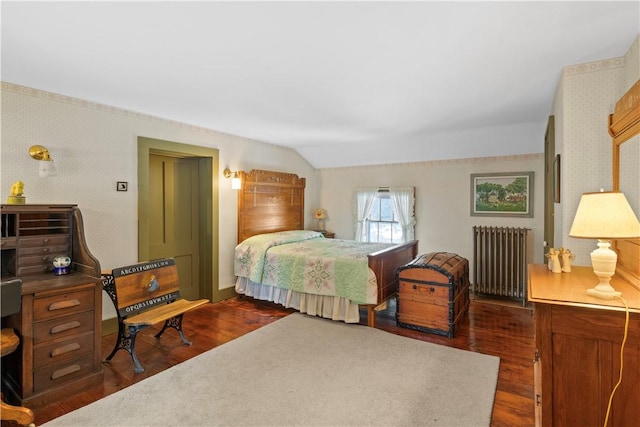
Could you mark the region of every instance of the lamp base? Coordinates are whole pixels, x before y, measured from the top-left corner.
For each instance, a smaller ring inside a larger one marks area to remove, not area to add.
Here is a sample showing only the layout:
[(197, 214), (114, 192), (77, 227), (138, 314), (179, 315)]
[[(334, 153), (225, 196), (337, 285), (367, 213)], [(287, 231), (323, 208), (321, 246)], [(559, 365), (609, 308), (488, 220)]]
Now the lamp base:
[(599, 278), (599, 283), (593, 288), (587, 290), (587, 294), (600, 299), (611, 300), (622, 295), (622, 293), (614, 289), (610, 284), (610, 279), (615, 273), (617, 259), (617, 255), (614, 251), (610, 249), (610, 242), (601, 238), (598, 242), (598, 248), (591, 253), (592, 266), (595, 274)]
[(604, 290), (598, 289), (598, 286), (587, 290), (587, 295), (606, 300), (611, 300), (621, 296), (623, 292), (616, 291), (610, 286), (611, 290)]

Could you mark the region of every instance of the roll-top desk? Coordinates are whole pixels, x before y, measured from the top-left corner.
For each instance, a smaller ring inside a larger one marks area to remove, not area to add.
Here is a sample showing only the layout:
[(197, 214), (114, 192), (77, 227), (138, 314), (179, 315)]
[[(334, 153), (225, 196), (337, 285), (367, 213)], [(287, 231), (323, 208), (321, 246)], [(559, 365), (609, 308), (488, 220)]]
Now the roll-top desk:
[[(22, 280), (21, 312), (2, 318), (2, 327), (12, 327), (20, 338), (20, 349), (2, 359), (3, 391), (25, 406), (33, 407), (47, 404), (57, 399), (102, 382), (103, 374), (101, 360), (102, 287), (99, 262), (88, 250), (84, 236), (82, 216), (76, 205), (1, 205), (1, 276), (3, 281), (18, 278)], [(60, 254), (72, 258), (69, 274), (57, 275), (53, 273), (52, 259)]]
[[(534, 302), (536, 354), (534, 358), (534, 377), (536, 426), (603, 426), (611, 391), (618, 381), (620, 366), (620, 353), (625, 324), (625, 305), (619, 300), (605, 301), (586, 295), (586, 290), (599, 282), (591, 267), (574, 267), (571, 273), (553, 273), (544, 265), (529, 265), (528, 270), (529, 301)], [(611, 284), (616, 290), (621, 291), (630, 308), (630, 318), (628, 336), (624, 351), (623, 379), (615, 394), (612, 404), (608, 426), (634, 426), (640, 419), (640, 309), (640, 291), (614, 275)]]

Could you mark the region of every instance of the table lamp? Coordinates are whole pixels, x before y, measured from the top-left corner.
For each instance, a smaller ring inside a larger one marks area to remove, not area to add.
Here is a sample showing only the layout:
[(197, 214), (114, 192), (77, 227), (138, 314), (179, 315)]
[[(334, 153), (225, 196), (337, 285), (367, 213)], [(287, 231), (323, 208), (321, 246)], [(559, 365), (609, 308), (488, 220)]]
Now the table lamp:
[(315, 219), (319, 220), (318, 221), (318, 231), (325, 231), (325, 220), (327, 217), (327, 213), (325, 209), (316, 209), (314, 215)]
[(598, 239), (598, 248), (591, 253), (591, 259), (594, 272), (599, 279), (599, 283), (593, 288), (587, 290), (588, 295), (603, 299), (611, 299), (621, 296), (621, 292), (615, 290), (610, 284), (611, 277), (615, 274), (617, 255), (610, 247), (609, 239), (623, 239), (640, 237), (640, 223), (623, 193), (619, 192), (602, 192), (584, 193), (581, 197), (569, 235), (570, 237)]

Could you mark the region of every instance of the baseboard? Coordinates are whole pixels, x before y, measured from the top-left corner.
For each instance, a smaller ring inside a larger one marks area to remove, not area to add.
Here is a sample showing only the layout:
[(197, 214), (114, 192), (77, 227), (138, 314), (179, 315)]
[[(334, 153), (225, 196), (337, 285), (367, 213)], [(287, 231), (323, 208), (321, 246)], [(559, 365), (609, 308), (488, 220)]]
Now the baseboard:
[(216, 297), (213, 302), (218, 302), (224, 300), (230, 299), (236, 296), (235, 287), (230, 287), (224, 289), (218, 290)]

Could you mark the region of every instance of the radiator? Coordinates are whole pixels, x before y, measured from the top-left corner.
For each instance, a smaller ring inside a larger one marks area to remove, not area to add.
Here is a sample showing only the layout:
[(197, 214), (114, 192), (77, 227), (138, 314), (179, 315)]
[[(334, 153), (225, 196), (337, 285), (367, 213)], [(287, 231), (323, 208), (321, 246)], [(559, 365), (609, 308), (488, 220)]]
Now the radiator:
[(496, 296), (505, 297), (516, 300), (521, 300), (523, 305), (526, 305), (527, 275), (527, 228), (473, 226), (474, 242), (474, 260), (473, 287), (475, 295)]

